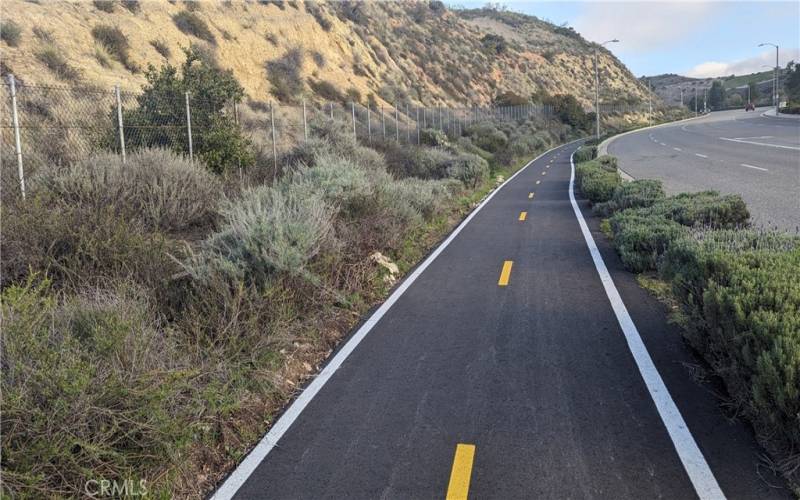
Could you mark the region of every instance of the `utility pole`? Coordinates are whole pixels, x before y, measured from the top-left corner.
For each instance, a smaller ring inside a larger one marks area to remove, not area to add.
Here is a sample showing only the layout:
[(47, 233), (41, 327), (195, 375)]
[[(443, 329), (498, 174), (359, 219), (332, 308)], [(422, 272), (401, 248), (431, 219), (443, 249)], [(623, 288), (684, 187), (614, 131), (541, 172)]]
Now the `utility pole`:
[(708, 89), (704, 89), (704, 107), (703, 105), (704, 114), (708, 112), (707, 109), (707, 95)]
[(682, 88), (680, 88), (680, 95), (681, 107), (685, 106), (684, 105), (684, 89)]
[(776, 59), (774, 77), (774, 84), (775, 92), (774, 90), (775, 109), (776, 117), (779, 113), (780, 100), (779, 95), (779, 73), (780, 69), (779, 60), (779, 47), (777, 44), (767, 43), (761, 43), (758, 47), (767, 46), (774, 46), (776, 50)]
[(650, 81), (649, 78), (647, 82), (648, 84), (648, 94), (649, 116), (649, 123), (651, 126), (653, 121), (652, 118), (652, 94)]
[[(595, 102), (596, 124), (596, 137), (599, 141), (600, 137), (600, 119), (599, 96), (599, 77), (598, 54), (598, 47), (595, 47), (594, 54), (595, 85)], [(606, 41), (599, 45), (600, 48), (609, 43), (616, 43), (620, 40), (614, 39), (612, 40)]]
[(695, 85), (694, 90), (694, 106), (695, 116), (699, 115), (698, 114), (698, 103), (697, 88)]

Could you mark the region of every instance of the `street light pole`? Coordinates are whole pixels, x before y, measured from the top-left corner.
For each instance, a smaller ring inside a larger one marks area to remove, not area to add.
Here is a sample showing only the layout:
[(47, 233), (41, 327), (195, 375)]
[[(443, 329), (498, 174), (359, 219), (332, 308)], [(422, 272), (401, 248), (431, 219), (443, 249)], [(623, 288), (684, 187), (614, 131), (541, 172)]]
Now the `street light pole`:
[(779, 60), (779, 47), (777, 44), (769, 43), (768, 42), (759, 44), (759, 47), (766, 46), (771, 46), (775, 47), (776, 51), (776, 61), (774, 73), (774, 93), (775, 109), (776, 117), (779, 113), (780, 100), (779, 97), (779, 73), (780, 69)]
[(682, 88), (680, 88), (680, 95), (681, 107), (685, 106), (684, 105), (684, 89)]
[(698, 114), (698, 103), (697, 88), (695, 85), (694, 90), (694, 100), (695, 116), (699, 115)]
[[(599, 141), (600, 137), (600, 119), (599, 96), (599, 77), (598, 54), (598, 47), (595, 47), (594, 54), (595, 85), (595, 103), (596, 125), (596, 137)], [(598, 45), (601, 47), (609, 43), (616, 43), (620, 40), (614, 39), (612, 40), (606, 41)]]

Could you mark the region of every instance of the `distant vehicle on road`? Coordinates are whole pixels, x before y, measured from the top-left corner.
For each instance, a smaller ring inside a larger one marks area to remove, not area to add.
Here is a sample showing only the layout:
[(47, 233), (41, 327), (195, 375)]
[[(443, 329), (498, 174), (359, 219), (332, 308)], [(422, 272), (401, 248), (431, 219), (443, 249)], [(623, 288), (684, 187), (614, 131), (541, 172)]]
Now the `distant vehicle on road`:
[(749, 111), (754, 111), (755, 109), (755, 107), (753, 103), (747, 103), (745, 107), (746, 112)]

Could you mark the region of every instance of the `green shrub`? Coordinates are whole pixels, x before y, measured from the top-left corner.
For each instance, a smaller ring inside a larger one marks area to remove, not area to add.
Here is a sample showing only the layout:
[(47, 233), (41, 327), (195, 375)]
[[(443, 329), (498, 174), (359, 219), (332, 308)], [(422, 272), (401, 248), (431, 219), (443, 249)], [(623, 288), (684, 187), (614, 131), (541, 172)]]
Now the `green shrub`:
[(420, 131), (420, 141), (423, 145), (435, 147), (443, 147), (448, 145), (449, 143), (447, 136), (443, 131), (436, 129), (431, 129), (427, 128)]
[(126, 9), (133, 14), (138, 14), (141, 10), (141, 4), (140, 0), (121, 0), (121, 5)]
[(118, 27), (106, 25), (97, 25), (90, 30), (92, 35), (106, 50), (110, 55), (123, 64), (124, 67), (130, 71), (136, 72), (140, 69), (130, 59), (130, 48), (128, 40), (124, 33)]
[(205, 41), (211, 44), (216, 44), (216, 39), (205, 21), (196, 14), (188, 11), (181, 11), (173, 16), (173, 22), (180, 31), (188, 35), (190, 35)]
[(457, 190), (461, 183), (454, 180), (427, 180), (410, 177), (378, 186), (378, 195), (382, 205), (389, 208), (393, 215), (408, 224), (416, 223), (424, 219), (430, 219), (442, 209), (445, 201)]
[(602, 155), (604, 156), (597, 157), (596, 160), (600, 167), (607, 171), (612, 172), (617, 172), (618, 168), (617, 158), (609, 155)]
[(762, 436), (767, 436), (783, 450), (795, 450), (800, 444), (800, 427), (797, 420), (800, 413), (800, 277), (800, 246), (796, 237), (749, 232), (742, 236), (732, 236), (732, 232), (715, 235), (706, 232), (699, 238), (685, 239), (670, 246), (664, 256), (660, 269), (661, 275), (672, 283), (672, 288), (687, 316), (687, 336), (694, 347), (699, 350), (725, 382), (729, 392)]
[[(26, 283), (2, 291), (3, 343), (3, 426), (2, 449), (4, 465), (3, 492), (14, 497), (40, 496), (44, 491), (59, 497), (82, 497), (88, 474), (101, 473), (103, 478), (113, 479), (152, 478), (177, 456), (190, 430), (175, 412), (182, 399), (183, 379), (191, 373), (187, 366), (183, 376), (177, 368), (178, 351), (166, 336), (156, 330), (152, 314), (145, 305), (124, 294), (98, 291), (67, 299), (62, 305), (50, 291), (47, 281), (33, 278)], [(164, 374), (173, 369), (171, 377)]]
[(279, 274), (314, 279), (308, 268), (309, 262), (327, 245), (333, 242), (332, 210), (318, 194), (296, 190), (283, 190), (265, 186), (245, 190), (240, 199), (230, 202), (221, 210), (222, 220), (220, 230), (209, 237), (203, 242), (199, 251), (186, 264), (187, 270), (194, 279), (204, 282), (220, 276), (231, 282), (243, 282), (264, 289)]
[[(186, 59), (179, 69), (167, 64), (158, 69), (150, 66), (145, 73), (147, 81), (142, 92), (137, 98), (137, 108), (123, 110), (123, 118), (126, 128), (136, 133), (126, 133), (126, 145), (131, 149), (146, 147), (166, 147), (180, 153), (188, 153), (188, 141), (186, 133), (186, 114), (184, 92), (190, 92), (193, 150), (212, 171), (219, 173), (235, 168), (245, 168), (253, 164), (255, 159), (251, 144), (227, 111), (232, 104), (240, 102), (244, 95), (244, 90), (229, 70), (223, 70), (203, 58), (194, 46), (184, 50)], [(118, 141), (116, 129), (110, 129), (104, 139), (106, 147), (114, 149)]]
[(287, 103), (294, 103), (303, 92), (304, 85), (301, 73), (305, 58), (304, 50), (296, 47), (289, 50), (280, 58), (267, 62), (265, 65), (267, 77), (272, 87), (272, 93), (279, 101)]
[(594, 212), (604, 217), (608, 217), (619, 211), (631, 208), (639, 208), (652, 206), (656, 202), (664, 199), (665, 195), (661, 181), (645, 179), (622, 183), (615, 189), (612, 197), (609, 201), (597, 204), (593, 208)]
[(23, 281), (31, 270), (46, 272), (58, 288), (76, 288), (80, 286), (106, 286), (110, 282), (135, 282), (152, 289), (157, 288), (178, 270), (169, 255), (178, 253), (179, 248), (161, 235), (147, 232), (138, 221), (120, 215), (113, 205), (79, 206), (52, 199), (48, 196), (31, 196), (25, 202), (5, 203), (3, 213), (3, 237), (0, 241), (2, 286)]
[(611, 199), (615, 190), (622, 182), (619, 174), (615, 171), (610, 171), (605, 168), (599, 159), (579, 164), (576, 168), (576, 182), (583, 195), (593, 203), (605, 202)]
[(163, 57), (168, 60), (171, 55), (171, 51), (168, 45), (164, 41), (158, 40), (151, 40), (150, 45)]
[(473, 143), (482, 149), (491, 153), (495, 153), (506, 147), (508, 143), (508, 138), (506, 134), (491, 123), (487, 122), (481, 122), (471, 126), (467, 130), (467, 135), (469, 135)]
[(70, 64), (56, 47), (52, 45), (48, 45), (35, 53), (35, 57), (41, 62), (60, 79), (67, 81), (75, 81), (81, 79), (81, 72)]
[(447, 168), (447, 176), (459, 180), (467, 187), (474, 189), (489, 176), (489, 165), (484, 159), (477, 155), (466, 153), (461, 153), (451, 160)]
[(324, 100), (329, 101), (342, 103), (346, 102), (346, 98), (344, 94), (339, 91), (335, 84), (328, 81), (322, 80), (316, 81), (310, 78), (308, 81), (310, 87), (314, 93)]
[(101, 11), (108, 13), (113, 13), (116, 4), (115, 0), (93, 0), (93, 4), (95, 8)]
[(749, 213), (745, 203), (739, 195), (721, 195), (715, 191), (705, 191), (694, 193), (684, 193), (659, 201), (647, 208), (637, 209), (637, 213), (644, 216), (659, 216), (670, 219), (687, 226), (708, 226), (716, 228), (733, 228), (747, 225), (749, 220)]
[(659, 259), (668, 246), (688, 232), (686, 228), (673, 221), (656, 216), (645, 217), (637, 215), (631, 211), (623, 211), (610, 219), (610, 224), (613, 235), (613, 244), (626, 267), (633, 272), (640, 272), (656, 269)]
[(18, 47), (21, 38), (22, 28), (17, 23), (12, 20), (8, 20), (6, 21), (0, 22), (0, 37), (5, 43), (11, 47)]
[(588, 161), (592, 160), (596, 158), (597, 150), (596, 146), (592, 146), (582, 145), (574, 154), (573, 159), (575, 163), (579, 163)]
[(139, 220), (149, 228), (170, 231), (181, 231), (208, 224), (211, 220), (221, 195), (221, 188), (215, 177), (202, 168), (191, 164), (187, 158), (164, 149), (144, 149), (129, 155), (127, 163), (123, 163), (121, 156), (108, 153), (96, 155), (86, 160), (65, 167), (45, 169), (31, 179), (32, 191), (55, 196), (63, 203), (94, 207), (110, 206), (126, 218)]

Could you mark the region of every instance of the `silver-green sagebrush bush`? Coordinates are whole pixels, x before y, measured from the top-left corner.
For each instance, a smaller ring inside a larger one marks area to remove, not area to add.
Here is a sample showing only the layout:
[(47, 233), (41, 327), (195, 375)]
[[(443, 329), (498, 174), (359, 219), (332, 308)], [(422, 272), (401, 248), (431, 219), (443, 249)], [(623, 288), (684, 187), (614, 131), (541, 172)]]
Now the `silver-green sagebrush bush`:
[(264, 287), (279, 273), (296, 276), (311, 278), (307, 266), (310, 260), (316, 256), (326, 244), (333, 244), (333, 210), (318, 193), (302, 192), (293, 189), (283, 190), (265, 185), (244, 191), (240, 200), (229, 202), (221, 211), (222, 222), (220, 229), (203, 242), (200, 249), (186, 265), (187, 270), (195, 279), (206, 281), (216, 274), (226, 276), (233, 282), (242, 282)]
[(178, 231), (205, 224), (213, 217), (221, 192), (220, 184), (215, 176), (201, 166), (195, 166), (185, 157), (165, 149), (154, 148), (140, 150), (128, 156), (127, 162), (123, 163), (121, 156), (110, 153), (101, 153), (66, 167), (43, 169), (31, 181), (33, 193), (47, 193), (67, 204), (83, 206), (109, 206), (126, 216), (140, 220), (149, 227), (170, 231)]

